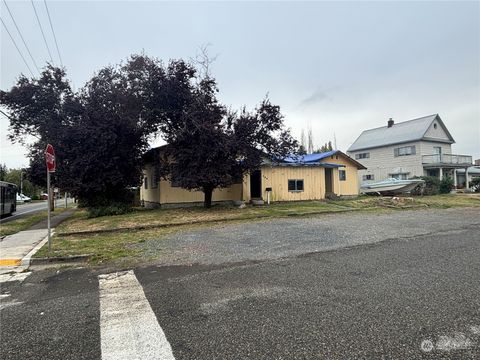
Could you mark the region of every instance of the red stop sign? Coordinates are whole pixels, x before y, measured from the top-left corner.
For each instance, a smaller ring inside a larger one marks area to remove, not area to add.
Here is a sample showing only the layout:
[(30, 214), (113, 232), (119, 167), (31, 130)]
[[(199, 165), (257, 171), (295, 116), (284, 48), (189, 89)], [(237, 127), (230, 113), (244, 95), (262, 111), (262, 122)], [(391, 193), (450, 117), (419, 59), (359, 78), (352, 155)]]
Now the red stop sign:
[(55, 172), (56, 165), (55, 158), (55, 154), (53, 146), (50, 144), (48, 144), (45, 151), (45, 156), (47, 168), (47, 171), (51, 173)]

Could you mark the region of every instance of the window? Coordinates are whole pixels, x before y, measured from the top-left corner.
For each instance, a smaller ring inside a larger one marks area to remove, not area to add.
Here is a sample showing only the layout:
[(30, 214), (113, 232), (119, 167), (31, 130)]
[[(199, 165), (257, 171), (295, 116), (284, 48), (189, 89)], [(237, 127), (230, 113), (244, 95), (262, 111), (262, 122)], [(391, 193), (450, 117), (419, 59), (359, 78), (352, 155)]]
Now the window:
[(340, 181), (346, 181), (346, 171), (344, 170), (339, 170), (339, 177)]
[(434, 129), (437, 129), (437, 125), (438, 124), (434, 123)]
[(148, 189), (148, 179), (146, 176), (144, 179), (144, 188), (147, 189)]
[(394, 174), (389, 174), (390, 177), (395, 179), (402, 180), (407, 180), (408, 178), (408, 174), (410, 173), (396, 173)]
[(372, 174), (367, 174), (362, 176), (363, 181), (372, 180), (374, 180), (374, 175)]
[(367, 152), (365, 153), (361, 153), (355, 154), (355, 159), (363, 159), (370, 158), (370, 154)]
[(153, 189), (158, 188), (158, 182), (159, 182), (158, 178), (158, 174), (154, 171), (151, 178), (151, 188)]
[(394, 150), (394, 156), (396, 157), (401, 156), (414, 155), (416, 154), (416, 150), (415, 146), (404, 146), (406, 147), (402, 147), (396, 148)]
[(302, 179), (289, 179), (288, 182), (288, 191), (293, 192), (299, 192), (304, 191), (304, 180)]

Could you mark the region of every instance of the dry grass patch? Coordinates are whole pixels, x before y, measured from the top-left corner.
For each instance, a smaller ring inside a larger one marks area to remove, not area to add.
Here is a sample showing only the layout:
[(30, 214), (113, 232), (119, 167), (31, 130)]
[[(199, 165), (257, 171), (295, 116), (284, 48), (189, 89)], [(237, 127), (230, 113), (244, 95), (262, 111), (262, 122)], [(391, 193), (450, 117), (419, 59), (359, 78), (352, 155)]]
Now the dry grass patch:
[(58, 227), (56, 232), (63, 233), (101, 231), (119, 229), (129, 229), (167, 225), (177, 225), (207, 222), (253, 219), (257, 218), (274, 217), (297, 215), (305, 215), (326, 212), (344, 211), (347, 207), (323, 201), (310, 201), (308, 202), (286, 203), (273, 204), (269, 206), (249, 206), (243, 209), (232, 206), (215, 206), (209, 209), (199, 207), (171, 209), (157, 209), (153, 210), (139, 209), (131, 213), (120, 215), (95, 218), (88, 218), (87, 212), (83, 210), (79, 211), (72, 217)]

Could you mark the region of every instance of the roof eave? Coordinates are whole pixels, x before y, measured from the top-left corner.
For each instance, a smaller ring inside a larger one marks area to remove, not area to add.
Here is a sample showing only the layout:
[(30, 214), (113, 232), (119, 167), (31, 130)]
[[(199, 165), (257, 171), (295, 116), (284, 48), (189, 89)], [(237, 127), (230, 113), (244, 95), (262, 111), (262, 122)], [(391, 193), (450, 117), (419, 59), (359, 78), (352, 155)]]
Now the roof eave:
[(366, 167), (359, 162), (354, 159), (345, 153), (339, 150), (337, 150), (336, 149), (335, 154), (340, 154), (347, 158), (347, 160), (351, 161), (354, 165), (356, 165), (358, 170), (362, 170), (367, 169)]
[[(410, 143), (420, 141), (424, 139), (423, 137), (421, 138), (419, 138), (408, 140), (397, 142), (380, 145), (375, 146), (371, 146), (354, 149), (353, 150), (350, 148), (346, 151), (348, 152), (354, 152), (358, 151), (367, 150), (373, 149), (386, 147), (396, 145)], [(435, 139), (435, 141), (440, 141), (437, 139)]]

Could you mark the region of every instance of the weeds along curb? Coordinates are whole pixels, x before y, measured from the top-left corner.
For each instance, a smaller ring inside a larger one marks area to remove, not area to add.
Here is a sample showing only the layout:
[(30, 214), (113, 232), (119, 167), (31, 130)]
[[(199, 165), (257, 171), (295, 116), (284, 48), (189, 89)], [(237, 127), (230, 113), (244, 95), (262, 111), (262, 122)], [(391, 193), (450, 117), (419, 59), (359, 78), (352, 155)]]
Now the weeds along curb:
[(82, 254), (80, 255), (64, 256), (58, 257), (36, 258), (31, 258), (30, 261), (30, 265), (40, 265), (56, 263), (70, 263), (85, 262), (89, 260), (90, 258), (94, 256), (94, 254)]
[(145, 230), (159, 228), (175, 227), (195, 224), (218, 223), (230, 222), (237, 221), (259, 219), (279, 218), (300, 217), (305, 217), (313, 215), (327, 214), (349, 212), (371, 210), (373, 209), (361, 209), (350, 208), (346, 209), (342, 209), (325, 211), (320, 211), (305, 213), (296, 213), (284, 214), (277, 216), (266, 215), (254, 216), (239, 218), (215, 219), (207, 220), (172, 223), (155, 224), (131, 227), (123, 227), (111, 229), (105, 229), (70, 232), (57, 233), (56, 237), (66, 237), (80, 235), (87, 235), (109, 233), (128, 231)]

